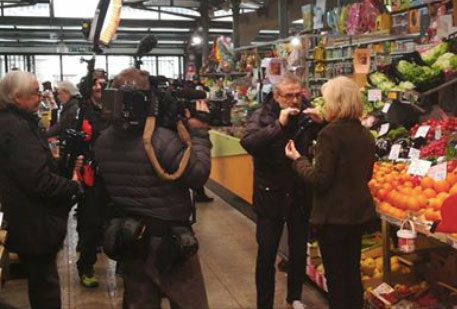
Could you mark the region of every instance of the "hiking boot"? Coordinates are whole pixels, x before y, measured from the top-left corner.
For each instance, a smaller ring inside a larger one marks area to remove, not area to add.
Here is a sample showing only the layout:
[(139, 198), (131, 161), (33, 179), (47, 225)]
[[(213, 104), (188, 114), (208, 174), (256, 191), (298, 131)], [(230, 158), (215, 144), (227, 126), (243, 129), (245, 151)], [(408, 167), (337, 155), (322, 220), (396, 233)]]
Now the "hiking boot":
[(89, 288), (94, 288), (99, 286), (99, 282), (97, 278), (95, 277), (93, 273), (84, 273), (80, 275), (80, 281), (83, 286)]

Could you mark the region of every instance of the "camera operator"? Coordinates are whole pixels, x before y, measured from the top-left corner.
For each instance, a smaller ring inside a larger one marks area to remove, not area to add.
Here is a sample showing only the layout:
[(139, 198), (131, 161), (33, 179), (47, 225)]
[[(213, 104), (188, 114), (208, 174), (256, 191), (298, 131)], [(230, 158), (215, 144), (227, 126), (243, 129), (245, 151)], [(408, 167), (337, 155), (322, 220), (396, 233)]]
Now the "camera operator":
[(308, 223), (311, 207), (311, 188), (305, 186), (293, 172), (290, 162), (284, 154), (284, 148), (289, 139), (294, 139), (302, 150), (308, 154), (308, 148), (317, 135), (320, 125), (313, 123), (309, 118), (304, 116), (301, 111), (309, 106), (307, 102), (303, 100), (303, 90), (300, 80), (293, 75), (286, 74), (279, 80), (274, 89), (273, 96), (266, 100), (261, 108), (253, 113), (247, 124), (247, 131), (241, 140), (242, 146), (253, 156), (254, 164), (254, 185), (253, 204), (257, 217), (257, 227), (256, 236), (258, 244), (258, 251), (256, 269), (257, 308), (265, 309), (274, 308), (275, 264), (278, 247), (283, 230), (284, 223), (287, 223), (289, 256), (287, 283), (287, 302), (291, 308), (304, 308), (301, 298), (303, 281), (305, 273), (305, 256), (308, 232)]
[(102, 117), (102, 91), (105, 87), (107, 81), (106, 74), (103, 70), (96, 69), (92, 75), (93, 81), (89, 103), (86, 109), (83, 126), (86, 133), (91, 138), (88, 142), (84, 156), (85, 158), (85, 164), (83, 168), (83, 179), (85, 194), (82, 201), (78, 204), (77, 213), (77, 227), (79, 238), (77, 249), (81, 253), (77, 262), (77, 267), (81, 283), (84, 287), (93, 288), (98, 287), (99, 283), (94, 272), (94, 265), (97, 259), (97, 248), (101, 245), (102, 232), (102, 228), (106, 215), (105, 203), (106, 198), (105, 194), (100, 183), (100, 178), (97, 171), (93, 148), (98, 137), (108, 124)]
[[(124, 308), (160, 308), (160, 294), (164, 295), (179, 308), (202, 309), (208, 308), (206, 293), (198, 256), (194, 254), (177, 265), (166, 265), (173, 257), (174, 250), (170, 250), (170, 239), (173, 244), (172, 232), (175, 227), (184, 228), (191, 232), (189, 219), (193, 210), (189, 189), (200, 187), (207, 181), (210, 171), (210, 151), (211, 145), (208, 132), (209, 125), (187, 114), (187, 126), (191, 141), (189, 162), (182, 175), (174, 181), (163, 180), (153, 167), (146, 153), (143, 137), (145, 115), (138, 120), (136, 125), (126, 127), (127, 121), (114, 122), (97, 140), (95, 151), (97, 162), (114, 210), (114, 216), (126, 220), (134, 219), (145, 224), (144, 233), (137, 237), (142, 241), (135, 245), (135, 249), (130, 248), (121, 249), (121, 255), (132, 255), (132, 252), (141, 251), (128, 258), (120, 259), (124, 282)], [(157, 159), (167, 172), (171, 173), (180, 168), (180, 163), (186, 152), (186, 147), (176, 131), (163, 127), (158, 127), (152, 136), (152, 143)], [(128, 86), (131, 91), (151, 91), (147, 73), (134, 68), (124, 70), (116, 76), (112, 84), (112, 88), (123, 89)], [(209, 112), (205, 101), (197, 101), (196, 108), (199, 112)], [(144, 105), (150, 105), (155, 98), (150, 98)]]
[(67, 231), (67, 219), (70, 208), (74, 205), (76, 196), (81, 193), (78, 182), (59, 176), (57, 165), (52, 156), (47, 142), (38, 129), (38, 121), (35, 115), (40, 102), (39, 84), (33, 75), (27, 72), (15, 71), (7, 74), (0, 82), (0, 200), (8, 226), (8, 234), (6, 246), (9, 250), (18, 254), (27, 276), (29, 300), (33, 309), (61, 309), (61, 304), (59, 280), (56, 262), (57, 253), (61, 247)]

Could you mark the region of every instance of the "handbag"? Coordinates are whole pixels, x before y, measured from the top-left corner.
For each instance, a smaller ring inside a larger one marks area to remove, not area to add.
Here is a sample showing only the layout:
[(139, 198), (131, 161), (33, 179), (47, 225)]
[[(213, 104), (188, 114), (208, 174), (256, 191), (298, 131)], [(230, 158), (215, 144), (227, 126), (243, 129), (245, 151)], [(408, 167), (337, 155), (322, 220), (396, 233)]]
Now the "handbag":
[(155, 266), (159, 271), (162, 274), (169, 271), (175, 267), (183, 264), (197, 253), (199, 246), (198, 241), (191, 227), (186, 225), (175, 225), (170, 228), (170, 234), (163, 237), (156, 253), (155, 262)]
[(142, 222), (134, 218), (112, 218), (108, 223), (104, 231), (103, 240), (103, 248), (108, 257), (117, 261), (122, 261), (144, 257), (144, 254), (147, 253), (147, 248), (146, 225)]

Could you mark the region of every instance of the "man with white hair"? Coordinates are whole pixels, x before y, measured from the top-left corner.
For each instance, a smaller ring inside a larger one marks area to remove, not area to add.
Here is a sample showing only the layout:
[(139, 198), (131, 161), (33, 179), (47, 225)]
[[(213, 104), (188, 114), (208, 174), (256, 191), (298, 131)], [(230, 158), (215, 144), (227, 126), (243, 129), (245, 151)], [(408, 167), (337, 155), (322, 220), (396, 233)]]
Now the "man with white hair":
[(57, 84), (57, 97), (59, 101), (63, 106), (59, 116), (57, 124), (51, 127), (46, 134), (47, 137), (51, 137), (58, 136), (62, 135), (66, 129), (73, 128), (75, 124), (78, 107), (78, 99), (79, 91), (77, 87), (72, 83), (68, 81), (63, 81)]
[(61, 308), (60, 288), (56, 262), (56, 257), (66, 235), (68, 213), (77, 195), (81, 193), (79, 183), (60, 176), (47, 142), (40, 132), (38, 126), (38, 120), (35, 115), (40, 103), (40, 96), (39, 85), (35, 77), (30, 73), (18, 71), (7, 73), (0, 81), (0, 201), (8, 226), (8, 236), (6, 244), (7, 249), (18, 254), (27, 276), (29, 300), (33, 309), (56, 309)]

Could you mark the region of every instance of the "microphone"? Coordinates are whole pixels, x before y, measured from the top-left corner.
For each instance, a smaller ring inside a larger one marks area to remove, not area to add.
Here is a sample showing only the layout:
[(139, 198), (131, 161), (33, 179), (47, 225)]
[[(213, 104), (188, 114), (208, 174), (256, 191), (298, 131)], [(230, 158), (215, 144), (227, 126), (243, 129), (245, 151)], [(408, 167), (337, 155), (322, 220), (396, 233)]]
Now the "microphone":
[(177, 90), (173, 91), (173, 94), (177, 97), (192, 100), (206, 99), (207, 95), (206, 96), (206, 92), (198, 90), (190, 89), (187, 89), (183, 90)]
[(158, 42), (155, 36), (151, 34), (144, 37), (140, 40), (136, 54), (137, 57), (140, 58), (147, 54), (148, 53), (154, 48), (156, 47)]

